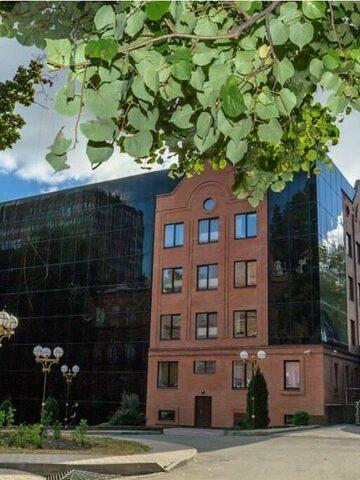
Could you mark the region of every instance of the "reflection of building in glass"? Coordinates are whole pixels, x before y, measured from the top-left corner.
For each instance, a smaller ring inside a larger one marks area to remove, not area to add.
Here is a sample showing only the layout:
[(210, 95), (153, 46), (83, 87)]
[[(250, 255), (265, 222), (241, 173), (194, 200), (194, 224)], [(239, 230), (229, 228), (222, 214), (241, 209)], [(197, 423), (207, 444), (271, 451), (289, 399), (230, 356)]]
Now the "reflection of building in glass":
[[(64, 363), (79, 363), (82, 372), (74, 383), (74, 396), (80, 403), (80, 413), (92, 422), (106, 419), (119, 403), (122, 390), (137, 392), (145, 401), (146, 364), (149, 331), (150, 289), (153, 247), (155, 195), (170, 191), (176, 183), (168, 178), (166, 172), (157, 172), (0, 204), (0, 304), (23, 319), (13, 342), (7, 344), (7, 355), (1, 359), (1, 390), (11, 397), (17, 408), (20, 420), (37, 419), (41, 392), (41, 379), (33, 364), (32, 349), (35, 344), (60, 344), (65, 350)], [(62, 399), (64, 389), (61, 376), (54, 373), (51, 378), (48, 392)]]

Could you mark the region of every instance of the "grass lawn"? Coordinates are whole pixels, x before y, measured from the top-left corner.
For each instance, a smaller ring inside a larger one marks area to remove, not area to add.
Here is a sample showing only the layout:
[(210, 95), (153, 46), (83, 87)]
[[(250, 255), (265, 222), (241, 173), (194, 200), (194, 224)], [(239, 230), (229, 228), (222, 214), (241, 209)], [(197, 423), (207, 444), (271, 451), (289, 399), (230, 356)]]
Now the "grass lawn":
[(97, 436), (86, 436), (83, 447), (72, 438), (71, 434), (62, 434), (61, 439), (57, 440), (51, 435), (44, 439), (43, 444), (43, 448), (25, 447), (27, 448), (11, 447), (7, 446), (7, 440), (9, 436), (8, 432), (0, 432), (0, 453), (24, 453), (47, 454), (70, 454), (93, 455), (128, 455), (145, 453), (149, 451), (149, 447), (138, 442)]

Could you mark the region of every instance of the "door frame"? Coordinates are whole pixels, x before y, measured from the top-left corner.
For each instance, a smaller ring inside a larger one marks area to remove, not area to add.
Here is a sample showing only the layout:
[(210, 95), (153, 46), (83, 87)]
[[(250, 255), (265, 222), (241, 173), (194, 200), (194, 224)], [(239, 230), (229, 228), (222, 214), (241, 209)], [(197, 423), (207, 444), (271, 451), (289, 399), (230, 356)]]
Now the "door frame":
[[(194, 426), (197, 428), (211, 428), (212, 426), (212, 396), (199, 395), (194, 397)], [(209, 419), (209, 425), (204, 426), (204, 425), (198, 426), (198, 421), (201, 417), (200, 418), (197, 414), (198, 406), (198, 399), (207, 399), (208, 403), (207, 404), (208, 411), (207, 412), (206, 420)]]

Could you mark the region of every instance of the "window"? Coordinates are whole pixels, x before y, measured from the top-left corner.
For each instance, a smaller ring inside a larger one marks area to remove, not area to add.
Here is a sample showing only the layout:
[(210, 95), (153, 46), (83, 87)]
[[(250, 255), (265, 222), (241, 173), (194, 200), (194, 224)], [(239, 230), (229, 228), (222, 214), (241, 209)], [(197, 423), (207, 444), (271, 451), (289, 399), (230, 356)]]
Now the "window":
[(212, 212), (215, 208), (216, 204), (215, 200), (211, 198), (207, 198), (204, 202), (203, 205), (203, 209), (208, 213)]
[(349, 294), (349, 299), (352, 301), (354, 301), (354, 281), (352, 277), (350, 276), (348, 276), (348, 280)]
[(284, 388), (287, 390), (300, 390), (300, 361), (284, 361)]
[(357, 259), (357, 263), (360, 264), (360, 243), (358, 242), (356, 242), (356, 247)]
[(173, 224), (169, 224), (165, 225), (164, 230), (164, 248), (170, 248), (174, 247), (183, 246), (184, 242), (184, 223), (175, 223)]
[(291, 414), (285, 414), (284, 417), (284, 424), (287, 425), (293, 425), (293, 415)]
[(338, 390), (338, 364), (336, 363), (334, 363), (334, 385), (335, 390)]
[(178, 387), (178, 362), (170, 361), (163, 361), (158, 363), (158, 387)]
[(251, 378), (251, 369), (248, 365), (243, 362), (239, 361), (234, 361), (233, 364), (232, 387), (234, 389), (238, 389), (247, 388), (250, 382)]
[(194, 361), (193, 364), (193, 370), (194, 374), (212, 374), (216, 372), (216, 362), (214, 361)]
[(181, 315), (177, 314), (173, 314), (169, 315), (162, 315), (161, 319), (160, 340), (176, 340), (180, 339), (180, 325)]
[(356, 345), (356, 337), (355, 322), (354, 320), (350, 320), (350, 337), (351, 345)]
[(162, 288), (162, 292), (165, 293), (177, 292), (181, 292), (182, 288), (182, 281), (183, 271), (182, 267), (178, 267), (174, 268), (167, 268), (163, 269)]
[(348, 233), (346, 233), (346, 251), (348, 256), (351, 257), (352, 257), (352, 238), (350, 234)]
[(239, 261), (235, 262), (234, 267), (234, 284), (235, 288), (242, 287), (256, 286), (256, 261), (250, 260), (252, 261)]
[(158, 419), (161, 421), (175, 421), (175, 411), (173, 410), (159, 410), (158, 413)]
[(218, 242), (219, 238), (219, 220), (217, 217), (212, 219), (205, 219), (199, 220), (198, 235), (198, 243), (209, 243)]
[(198, 277), (197, 286), (198, 290), (209, 290), (218, 288), (218, 264), (210, 264), (208, 265), (204, 265), (198, 266), (198, 274), (197, 279)]
[(252, 310), (250, 311), (234, 311), (234, 327), (233, 334), (234, 338), (249, 337), (255, 337), (257, 334), (257, 312)]
[(250, 213), (246, 213), (240, 214), (235, 215), (235, 238), (237, 239), (252, 238), (257, 236), (257, 215), (254, 211)]
[(217, 325), (218, 321), (218, 317), (216, 312), (214, 313), (196, 313), (196, 338), (198, 339), (217, 338), (218, 329)]

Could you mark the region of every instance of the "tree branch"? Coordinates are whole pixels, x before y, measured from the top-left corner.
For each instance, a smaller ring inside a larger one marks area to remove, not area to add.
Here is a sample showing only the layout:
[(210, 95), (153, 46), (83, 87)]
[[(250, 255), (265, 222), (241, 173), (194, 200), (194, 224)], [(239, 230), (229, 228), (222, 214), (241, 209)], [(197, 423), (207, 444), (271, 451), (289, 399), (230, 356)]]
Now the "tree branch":
[(276, 63), (279, 61), (277, 56), (275, 50), (271, 34), (270, 28), (269, 15), (270, 17), (269, 12), (265, 17), (265, 26), (266, 32), (270, 47), (270, 50), (273, 58)]
[(257, 14), (252, 16), (245, 22), (239, 25), (234, 27), (230, 32), (231, 33), (236, 33), (238, 37), (241, 33), (249, 28), (258, 21), (263, 18), (270, 14), (281, 2), (282, 1), (272, 1), (265, 9)]
[(83, 80), (81, 85), (80, 96), (80, 104), (78, 113), (74, 129), (74, 143), (72, 149), (73, 150), (75, 149), (78, 142), (78, 128), (83, 108), (83, 103), (84, 89), (86, 80), (87, 70), (87, 64), (84, 69)]
[(331, 22), (332, 26), (335, 36), (336, 36), (340, 51), (342, 51), (343, 50), (342, 45), (339, 38), (338, 34), (336, 30), (334, 16), (333, 8), (330, 0), (327, 2), (329, 5), (330, 12), (331, 18)]

